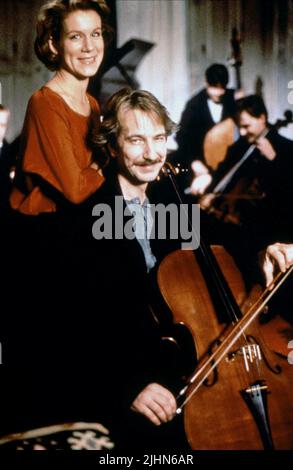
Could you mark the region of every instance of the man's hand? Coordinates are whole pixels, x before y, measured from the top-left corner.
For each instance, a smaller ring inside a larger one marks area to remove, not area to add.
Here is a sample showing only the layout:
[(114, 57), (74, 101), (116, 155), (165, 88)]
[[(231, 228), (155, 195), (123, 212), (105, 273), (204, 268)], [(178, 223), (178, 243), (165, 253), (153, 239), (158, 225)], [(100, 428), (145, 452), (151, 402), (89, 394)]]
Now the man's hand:
[(241, 99), (245, 97), (245, 94), (244, 90), (240, 88), (241, 89), (235, 90), (234, 95), (234, 99), (236, 100)]
[(276, 267), (282, 272), (285, 272), (289, 267), (293, 265), (293, 244), (276, 243), (268, 246), (263, 256), (262, 265), (262, 270), (265, 277), (266, 287), (270, 286), (271, 289), (274, 285), (272, 284)]
[(271, 144), (267, 138), (263, 137), (262, 137), (258, 139), (255, 144), (256, 146), (259, 150), (262, 155), (266, 158), (271, 161), (276, 157), (276, 152)]
[(154, 424), (158, 426), (163, 423), (170, 421), (174, 417), (177, 407), (175, 398), (169, 390), (162, 386), (156, 383), (151, 383), (143, 389), (133, 402), (131, 408), (134, 411), (143, 415), (147, 418)]
[(210, 184), (212, 180), (212, 176), (210, 174), (208, 169), (201, 161), (197, 160), (196, 160), (192, 162), (191, 166), (195, 176), (192, 182), (190, 189), (191, 194), (196, 195), (202, 195)]

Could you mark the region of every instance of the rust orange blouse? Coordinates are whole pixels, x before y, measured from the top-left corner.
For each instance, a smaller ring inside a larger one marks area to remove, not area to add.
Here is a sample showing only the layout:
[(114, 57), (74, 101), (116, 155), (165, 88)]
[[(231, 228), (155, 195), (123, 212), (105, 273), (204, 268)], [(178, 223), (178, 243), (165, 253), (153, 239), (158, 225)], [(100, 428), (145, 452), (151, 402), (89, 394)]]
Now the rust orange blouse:
[[(63, 99), (63, 98), (49, 88), (45, 86), (32, 95), (28, 104), (22, 135), (22, 141), (20, 153), (22, 178), (16, 176), (15, 183), (10, 198), (11, 207), (27, 215), (36, 215), (46, 212), (56, 212), (55, 202), (42, 193), (41, 189), (35, 182), (34, 174), (39, 176), (63, 194), (66, 199), (75, 204), (79, 203), (85, 200), (100, 187), (104, 180), (97, 170), (90, 168), (92, 160), (92, 153), (85, 143), (91, 120), (99, 117), (99, 107), (97, 101), (88, 94), (92, 110), (91, 117), (86, 117), (72, 110)], [(25, 189), (16, 182), (25, 179)]]

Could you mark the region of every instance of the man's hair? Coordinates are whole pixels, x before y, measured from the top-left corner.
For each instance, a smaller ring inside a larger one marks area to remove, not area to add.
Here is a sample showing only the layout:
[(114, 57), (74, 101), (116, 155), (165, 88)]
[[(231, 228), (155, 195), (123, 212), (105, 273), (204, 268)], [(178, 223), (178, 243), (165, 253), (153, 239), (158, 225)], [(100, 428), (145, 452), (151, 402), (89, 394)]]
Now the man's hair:
[(239, 119), (240, 114), (244, 111), (246, 111), (249, 115), (253, 117), (258, 118), (262, 115), (265, 115), (267, 121), (268, 115), (267, 109), (262, 98), (258, 95), (250, 95), (236, 101), (236, 118)]
[(143, 90), (134, 90), (130, 88), (123, 88), (110, 97), (106, 104), (104, 116), (103, 120), (98, 129), (95, 130), (93, 136), (93, 142), (100, 147), (104, 147), (109, 143), (113, 148), (117, 148), (117, 140), (121, 129), (118, 117), (119, 111), (123, 105), (127, 109), (136, 110), (140, 110), (158, 117), (165, 129), (167, 135), (169, 135), (176, 130), (176, 124), (171, 119), (167, 110), (158, 100), (154, 95), (147, 91)]
[(229, 76), (227, 68), (222, 64), (215, 63), (210, 66), (206, 69), (205, 75), (208, 85), (213, 86), (221, 86), (225, 89), (227, 85), (229, 80)]
[(111, 39), (113, 31), (107, 23), (107, 19), (110, 12), (105, 0), (52, 0), (45, 3), (41, 8), (38, 14), (36, 28), (37, 34), (34, 46), (35, 52), (40, 61), (45, 64), (48, 69), (52, 71), (58, 70), (60, 66), (60, 57), (52, 52), (49, 46), (49, 40), (52, 39), (57, 45), (60, 41), (62, 32), (63, 22), (67, 15), (73, 11), (84, 10), (93, 10), (97, 12), (101, 18), (102, 22), (103, 35), (106, 42)]
[(5, 111), (5, 112), (9, 112), (9, 109), (3, 105), (1, 103), (0, 105), (0, 112)]

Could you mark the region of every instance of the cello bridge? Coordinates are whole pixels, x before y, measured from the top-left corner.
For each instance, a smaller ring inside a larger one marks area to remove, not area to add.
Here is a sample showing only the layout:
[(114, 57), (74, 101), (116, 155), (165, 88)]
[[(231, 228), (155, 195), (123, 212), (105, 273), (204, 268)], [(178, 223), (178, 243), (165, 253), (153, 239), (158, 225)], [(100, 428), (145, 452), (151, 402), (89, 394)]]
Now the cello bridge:
[(257, 382), (249, 387), (245, 389), (245, 393), (248, 394), (258, 394), (259, 392), (268, 391), (268, 387), (263, 381), (261, 382)]

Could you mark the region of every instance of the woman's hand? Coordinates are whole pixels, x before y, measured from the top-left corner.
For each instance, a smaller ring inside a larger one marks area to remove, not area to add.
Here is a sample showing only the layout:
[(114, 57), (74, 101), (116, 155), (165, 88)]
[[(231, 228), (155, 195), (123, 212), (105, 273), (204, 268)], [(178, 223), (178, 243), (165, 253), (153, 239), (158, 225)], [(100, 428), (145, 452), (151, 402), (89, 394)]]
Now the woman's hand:
[(96, 162), (92, 162), (90, 166), (90, 168), (94, 169), (94, 170), (98, 171), (98, 172), (102, 177), (103, 175), (103, 174), (102, 170)]
[(175, 415), (177, 406), (175, 398), (169, 390), (157, 383), (151, 383), (142, 390), (133, 402), (131, 408), (134, 411), (143, 415), (147, 418), (154, 424), (158, 426), (171, 420)]
[(96, 162), (92, 162), (90, 166), (90, 168), (97, 170), (99, 170), (99, 167), (97, 163)]

